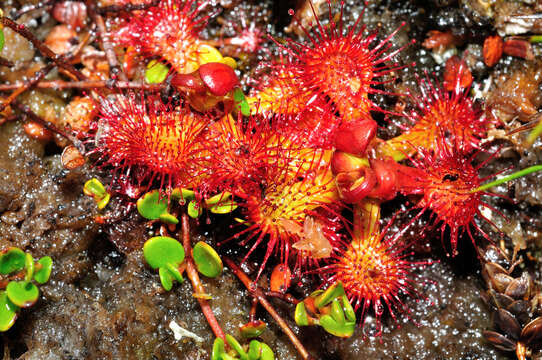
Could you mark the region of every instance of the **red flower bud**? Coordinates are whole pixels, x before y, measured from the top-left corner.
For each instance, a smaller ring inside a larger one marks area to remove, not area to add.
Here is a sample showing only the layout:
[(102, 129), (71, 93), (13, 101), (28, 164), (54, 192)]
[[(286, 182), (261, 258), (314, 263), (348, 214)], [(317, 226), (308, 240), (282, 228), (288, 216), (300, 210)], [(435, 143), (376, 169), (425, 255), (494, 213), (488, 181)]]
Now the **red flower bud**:
[(203, 82), (211, 93), (216, 96), (224, 96), (240, 83), (233, 69), (227, 65), (222, 63), (212, 62), (201, 65), (198, 70), (201, 78)]
[(335, 178), (337, 187), (341, 198), (347, 203), (356, 203), (360, 201), (368, 195), (377, 183), (375, 175), (372, 169), (367, 167), (351, 172), (337, 174)]
[(343, 123), (336, 132), (335, 143), (336, 149), (345, 152), (361, 156), (365, 154), (367, 147), (376, 134), (377, 124), (374, 120), (370, 118), (359, 119)]
[(361, 158), (354, 155), (337, 150), (333, 154), (331, 161), (331, 167), (333, 174), (356, 171), (363, 167), (368, 166), (368, 162), (365, 158)]
[(184, 87), (195, 91), (196, 92), (205, 92), (206, 88), (203, 82), (195, 73), (189, 74), (182, 74), (176, 73), (171, 79), (171, 85), (178, 87)]
[(397, 179), (397, 174), (395, 166), (396, 162), (392, 160), (384, 160), (376, 159), (371, 162), (371, 167), (375, 173), (377, 183), (368, 196), (384, 200), (389, 200), (396, 196), (397, 192), (397, 187), (396, 183)]

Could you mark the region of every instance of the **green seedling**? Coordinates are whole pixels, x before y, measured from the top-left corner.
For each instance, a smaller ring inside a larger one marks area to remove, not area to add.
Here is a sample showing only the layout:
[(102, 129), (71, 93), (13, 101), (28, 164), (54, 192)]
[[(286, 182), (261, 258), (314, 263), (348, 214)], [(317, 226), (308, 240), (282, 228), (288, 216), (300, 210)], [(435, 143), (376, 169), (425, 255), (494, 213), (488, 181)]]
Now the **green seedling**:
[(98, 180), (98, 179), (94, 178), (87, 181), (84, 185), (83, 190), (84, 194), (88, 196), (93, 197), (97, 205), (98, 209), (102, 209), (106, 207), (110, 200), (111, 196), (106, 190), (103, 184)]
[(172, 238), (163, 236), (157, 236), (146, 241), (143, 248), (143, 254), (146, 261), (152, 269), (159, 269), (160, 280), (164, 289), (168, 291), (171, 290), (173, 284), (173, 280), (177, 280), (181, 284), (184, 280), (179, 270), (179, 265), (184, 261), (185, 253), (183, 246), (176, 240)]
[(231, 349), (229, 352), (226, 353), (224, 341), (220, 338), (215, 339), (213, 346), (213, 352), (212, 350), (211, 360), (274, 360), (275, 358), (272, 349), (266, 344), (256, 340), (252, 340), (246, 349), (234, 338), (230, 335), (226, 335), (226, 340)]
[[(5, 44), (5, 38), (3, 28), (3, 24), (0, 23), (0, 52), (2, 51)], [(3, 12), (1, 8), (0, 11), (0, 20), (3, 16)]]
[(154, 190), (143, 195), (137, 202), (137, 208), (140, 215), (149, 220), (160, 220), (166, 223), (174, 224), (178, 224), (178, 219), (173, 215), (168, 212), (168, 201), (167, 197), (163, 197), (158, 190)]
[(211, 246), (204, 242), (200, 241), (194, 246), (193, 251), (193, 258), (197, 268), (199, 272), (205, 276), (212, 278), (219, 276), (223, 270), (223, 264), (218, 254)]
[(166, 79), (169, 72), (169, 68), (165, 65), (155, 60), (153, 60), (148, 63), (147, 68), (145, 74), (145, 81), (150, 84), (162, 83)]
[(354, 310), (345, 294), (343, 286), (341, 282), (337, 282), (324, 291), (317, 291), (313, 293), (304, 301), (297, 304), (294, 316), (296, 323), (300, 326), (319, 325), (326, 331), (334, 336), (346, 338), (352, 336), (355, 329), (356, 319)]

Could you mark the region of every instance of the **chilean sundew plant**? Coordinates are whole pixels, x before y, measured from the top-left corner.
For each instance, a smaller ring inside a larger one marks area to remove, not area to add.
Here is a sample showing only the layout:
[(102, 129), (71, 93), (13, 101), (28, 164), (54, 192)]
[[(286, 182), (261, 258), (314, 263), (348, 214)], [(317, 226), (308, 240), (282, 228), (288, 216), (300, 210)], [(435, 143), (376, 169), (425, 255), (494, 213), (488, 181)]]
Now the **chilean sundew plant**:
[[(329, 228), (336, 229), (336, 206), (338, 199), (332, 175), (328, 168), (322, 168), (321, 159), (321, 152), (311, 152), (310, 157), (305, 152), (302, 160), (297, 159), (295, 165), (298, 170), (293, 173), (292, 162), (283, 163), (280, 167), (272, 167), (268, 169), (266, 176), (260, 184), (261, 190), (256, 194), (250, 186), (246, 192), (241, 186), (235, 194), (240, 198), (239, 204), (243, 209), (245, 217), (244, 222), (247, 228), (236, 234), (235, 238), (247, 234), (242, 243), (254, 242), (245, 259), (263, 242), (267, 243), (264, 259), (260, 267), (259, 274), (263, 271), (266, 263), (272, 253), (278, 253), (283, 261), (287, 261), (294, 247), (304, 254), (299, 256), (310, 256), (316, 259), (327, 257), (332, 253), (334, 240), (339, 235), (330, 233)], [(327, 239), (326, 235), (332, 238)]]
[(139, 97), (133, 94), (116, 96), (112, 99), (102, 101), (99, 119), (99, 127), (96, 136), (96, 151), (100, 156), (99, 162), (102, 167), (113, 167), (116, 173), (122, 173), (135, 178), (138, 184), (144, 183), (149, 188), (154, 180), (158, 181), (162, 189), (171, 189), (178, 186), (193, 186), (193, 180), (201, 173), (205, 154), (199, 134), (208, 126), (208, 120), (192, 112), (188, 109), (172, 110), (166, 105), (162, 104), (159, 98), (151, 96)]
[(287, 45), (277, 44), (290, 55), (275, 66), (292, 77), (293, 81), (286, 83), (300, 89), (309, 99), (322, 94), (330, 98), (343, 119), (348, 120), (363, 117), (376, 107), (367, 95), (384, 92), (373, 87), (383, 83), (382, 76), (389, 74), (401, 67), (392, 63), (393, 58), (402, 48), (389, 52), (393, 44), (391, 40), (399, 29), (378, 43), (376, 33), (365, 36), (365, 26), (360, 25), (363, 13), (353, 25), (345, 29), (342, 18), (342, 7), (339, 16), (338, 25), (334, 20), (329, 0), (329, 23), (325, 26), (321, 23), (313, 9), (314, 19), (316, 23), (314, 32), (309, 31), (298, 20), (298, 25), (302, 28), (308, 38), (308, 42), (299, 42), (289, 39)]
[(204, 28), (210, 16), (201, 16), (201, 12), (209, 3), (208, 1), (190, 0), (185, 1), (179, 0), (165, 0), (158, 3), (158, 4), (140, 12), (131, 15), (123, 26), (114, 33), (115, 41), (119, 44), (133, 47), (146, 56), (158, 56), (170, 63), (175, 70), (182, 74), (190, 73), (196, 70), (201, 62), (201, 58), (215, 49), (201, 41), (198, 37), (199, 32)]
[(380, 206), (378, 201), (367, 200), (356, 206), (354, 214), (354, 228), (351, 241), (343, 244), (338, 252), (334, 254), (329, 264), (319, 269), (328, 275), (327, 282), (332, 283), (339, 281), (343, 284), (345, 292), (355, 309), (361, 308), (361, 314), (362, 324), (365, 324), (366, 316), (374, 314), (376, 321), (376, 331), (375, 336), (380, 336), (382, 331), (381, 318), (386, 308), (395, 321), (397, 313), (410, 313), (409, 308), (404, 301), (405, 296), (423, 299), (423, 295), (419, 292), (420, 279), (414, 275), (415, 269), (431, 264), (431, 261), (412, 261), (407, 258), (412, 254), (407, 251), (407, 246), (402, 244), (396, 234), (387, 233), (388, 225), (380, 232)]
[(433, 82), (430, 78), (420, 79), (420, 94), (410, 96), (412, 102), (418, 108), (406, 116), (414, 125), (398, 136), (387, 141), (383, 147), (386, 153), (399, 160), (414, 153), (417, 147), (434, 151), (442, 137), (461, 145), (457, 150), (467, 154), (475, 149), (479, 149), (481, 139), (485, 138), (489, 124), (489, 119), (468, 95), (468, 91), (457, 86), (450, 92), (443, 90), (438, 82)]

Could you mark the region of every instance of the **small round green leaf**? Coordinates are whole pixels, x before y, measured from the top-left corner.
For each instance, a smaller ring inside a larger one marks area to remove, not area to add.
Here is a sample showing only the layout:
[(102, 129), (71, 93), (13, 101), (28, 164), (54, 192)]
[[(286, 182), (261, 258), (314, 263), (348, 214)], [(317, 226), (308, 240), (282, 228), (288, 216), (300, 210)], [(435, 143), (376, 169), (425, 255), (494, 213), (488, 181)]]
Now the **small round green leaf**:
[(196, 201), (195, 200), (191, 200), (188, 204), (187, 211), (188, 215), (193, 218), (198, 218), (202, 213), (202, 208), (200, 204)]
[(167, 213), (164, 213), (159, 216), (159, 218), (160, 220), (166, 223), (171, 224), (178, 224), (179, 222), (179, 221), (176, 217), (171, 214)]
[(299, 302), (296, 306), (294, 318), (297, 325), (302, 326), (308, 326), (309, 324), (308, 317), (305, 306), (303, 302)]
[(241, 334), (243, 337), (248, 339), (251, 338), (259, 337), (265, 330), (267, 326), (266, 323), (260, 320), (255, 320), (257, 321), (249, 322), (241, 326), (240, 329)]
[(140, 215), (147, 219), (152, 220), (160, 219), (163, 217), (169, 220), (171, 219), (167, 216), (174, 217), (167, 212), (168, 205), (168, 201), (167, 197), (162, 197), (158, 190), (154, 190), (143, 195), (137, 202), (137, 208)]
[(164, 267), (169, 263), (176, 265), (179, 265), (184, 260), (185, 254), (183, 246), (176, 240), (170, 237), (161, 236), (157, 236), (146, 241), (143, 247), (143, 255), (148, 264), (154, 269)]
[(105, 208), (109, 202), (111, 197), (112, 196), (108, 193), (106, 193), (103, 197), (99, 198), (96, 197), (95, 200), (97, 200), (97, 206), (99, 210), (101, 210)]
[(194, 246), (193, 251), (193, 255), (194, 261), (199, 272), (204, 275), (211, 278), (218, 276), (222, 273), (223, 267), (222, 261), (217, 253), (211, 246), (204, 242), (200, 241)]
[(225, 350), (224, 341), (220, 338), (216, 338), (214, 342), (212, 351), (211, 360), (221, 360), (224, 358), (222, 357), (225, 353)]
[(145, 73), (145, 78), (146, 82), (150, 84), (163, 82), (166, 78), (169, 72), (169, 70), (166, 65), (156, 61), (157, 60), (153, 60), (148, 63), (146, 72)]
[(107, 194), (106, 190), (104, 186), (98, 179), (94, 178), (93, 178), (89, 180), (84, 184), (83, 191), (85, 195), (95, 197), (102, 198)]
[(11, 328), (15, 321), (17, 317), (17, 313), (19, 308), (9, 300), (5, 291), (0, 291), (0, 332), (4, 332)]
[(248, 355), (248, 359), (251, 360), (259, 360), (261, 355), (262, 344), (258, 341), (256, 340), (252, 340), (249, 345)]
[(3, 30), (3, 28), (0, 28), (0, 52), (2, 51), (5, 43), (5, 38)]
[(219, 214), (227, 214), (233, 212), (238, 206), (236, 202), (231, 199), (228, 199), (228, 200), (218, 203), (210, 207), (209, 209), (212, 213)]
[(327, 305), (334, 299), (339, 296), (341, 296), (345, 294), (342, 282), (336, 282), (327, 289), (321, 294), (315, 298), (315, 305), (317, 308), (321, 308)]
[(320, 318), (319, 323), (324, 329), (326, 331), (334, 336), (346, 338), (352, 336), (355, 328), (355, 322), (351, 322), (339, 323), (334, 320), (330, 315), (324, 315)]
[(261, 343), (261, 352), (260, 359), (263, 360), (273, 360), (275, 359), (274, 354), (272, 350), (267, 344), (263, 343)]
[(27, 253), (25, 255), (25, 268), (26, 270), (25, 281), (31, 281), (34, 274), (35, 266), (35, 264), (31, 254)]
[(0, 256), (0, 274), (8, 274), (19, 271), (23, 269), (25, 265), (26, 255), (22, 250), (18, 248), (13, 247), (9, 249), (4, 253)]
[(166, 269), (169, 271), (171, 276), (176, 280), (181, 283), (184, 282), (184, 279), (180, 271), (179, 270), (178, 265), (174, 265), (174, 264), (169, 263), (167, 264), (166, 265)]
[(238, 341), (232, 336), (228, 334), (225, 337), (227, 342), (230, 346), (233, 349), (237, 352), (241, 360), (248, 360), (248, 356)]
[(332, 301), (330, 314), (334, 320), (338, 323), (342, 324), (346, 322), (344, 311), (338, 298), (337, 298)]
[(39, 296), (39, 291), (36, 285), (30, 282), (26, 281), (11, 281), (6, 288), (6, 292), (9, 299), (12, 303), (22, 308), (26, 308), (32, 306), (37, 300)]
[(159, 270), (159, 275), (161, 283), (164, 289), (167, 291), (171, 290), (173, 285), (173, 279), (169, 271), (164, 267), (160, 267)]
[(53, 262), (51, 257), (47, 256), (45, 256), (38, 260), (38, 264), (42, 266), (34, 272), (34, 279), (38, 284), (42, 284), (46, 283), (49, 279), (51, 273), (52, 267)]
[(356, 317), (355, 312), (353, 308), (346, 295), (343, 295), (342, 297), (342, 301), (344, 312), (348, 321), (352, 322), (356, 322)]

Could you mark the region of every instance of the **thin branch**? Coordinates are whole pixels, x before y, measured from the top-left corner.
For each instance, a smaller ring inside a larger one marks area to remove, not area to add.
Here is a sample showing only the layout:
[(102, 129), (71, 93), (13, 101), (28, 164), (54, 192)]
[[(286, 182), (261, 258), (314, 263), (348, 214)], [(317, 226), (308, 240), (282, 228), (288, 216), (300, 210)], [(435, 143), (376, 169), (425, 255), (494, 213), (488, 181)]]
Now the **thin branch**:
[(223, 260), (226, 264), (234, 273), (251, 293), (274, 319), (288, 337), (301, 356), (305, 360), (309, 360), (313, 359), (303, 345), (290, 328), (286, 322), (278, 313), (267, 299), (261, 289), (257, 287), (238, 265), (229, 258), (224, 256)]
[[(159, 91), (163, 89), (168, 85), (164, 83), (160, 84), (149, 84), (136, 82), (105, 80), (91, 80), (67, 82), (62, 80), (54, 80), (50, 81), (42, 81), (36, 84), (34, 88), (63, 90), (64, 89), (96, 89), (100, 88), (117, 89), (136, 89), (152, 91)], [(9, 91), (18, 89), (26, 85), (23, 81), (11, 84), (0, 84), (0, 91)]]
[(36, 37), (35, 37), (33, 33), (27, 29), (25, 25), (17, 23), (7, 17), (4, 16), (0, 18), (3, 25), (8, 27), (12, 30), (24, 37), (33, 44), (36, 49), (44, 56), (49, 58), (59, 67), (64, 69), (72, 75), (79, 80), (85, 80), (86, 78), (83, 74), (72, 65), (66, 62), (65, 61), (64, 56), (60, 56), (55, 53), (46, 45)]
[(1, 66), (12, 67), (14, 66), (14, 63), (9, 60), (2, 57), (0, 57), (0, 64)]
[(127, 81), (128, 79), (126, 75), (123, 71), (119, 63), (115, 53), (112, 45), (109, 40), (109, 37), (103, 17), (97, 12), (96, 8), (96, 4), (95, 0), (88, 0), (84, 3), (86, 3), (89, 13), (91, 17), (94, 21), (98, 29), (98, 34), (102, 42), (102, 46), (109, 64), (110, 70), (111, 78), (116, 80), (117, 78), (123, 81)]
[(157, 6), (161, 0), (153, 0), (147, 3), (137, 4), (132, 4), (130, 3), (122, 5), (111, 5), (98, 8), (97, 12), (101, 14), (124, 12), (129, 12), (133, 11), (144, 10), (151, 7)]
[[(194, 290), (196, 294), (205, 294), (205, 290), (201, 282), (192, 257), (192, 249), (190, 237), (190, 230), (189, 219), (186, 212), (182, 214), (182, 243), (185, 250), (186, 273), (192, 283)], [(203, 313), (206, 318), (208, 323), (216, 337), (226, 341), (224, 333), (219, 324), (207, 300), (198, 296), (197, 298)]]
[(84, 153), (84, 149), (80, 141), (74, 136), (69, 134), (62, 130), (57, 127), (52, 123), (42, 118), (36, 114), (27, 106), (18, 102), (19, 101), (13, 101), (12, 106), (17, 109), (24, 113), (27, 117), (43, 126), (49, 130), (58, 134), (64, 137), (70, 141), (83, 155)]
[(34, 73), (34, 76), (28, 80), (24, 82), (11, 93), (7, 99), (3, 101), (0, 107), (0, 111), (2, 111), (10, 105), (19, 95), (28, 90), (34, 87), (55, 67), (54, 63), (50, 63)]

